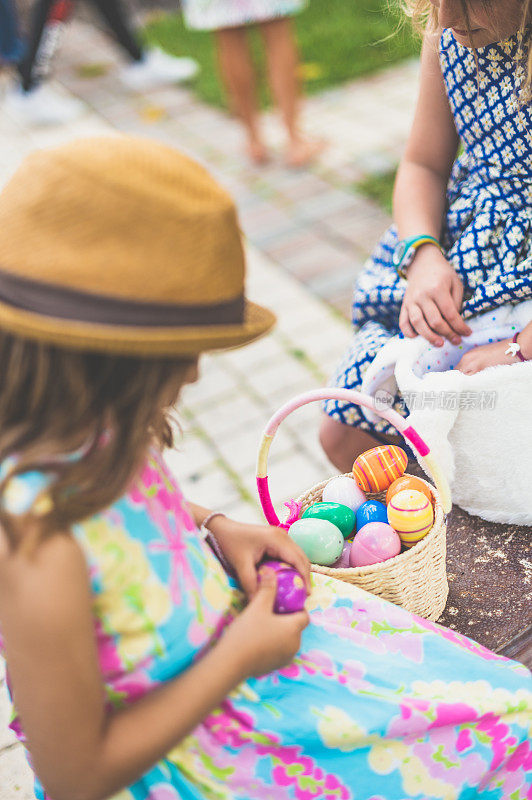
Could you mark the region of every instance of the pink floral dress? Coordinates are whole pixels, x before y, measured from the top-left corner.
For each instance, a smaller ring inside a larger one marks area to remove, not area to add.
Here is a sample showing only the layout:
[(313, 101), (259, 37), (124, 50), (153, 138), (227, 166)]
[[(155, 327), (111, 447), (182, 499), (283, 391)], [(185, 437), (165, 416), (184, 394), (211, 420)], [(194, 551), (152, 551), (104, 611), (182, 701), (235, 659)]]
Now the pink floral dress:
[[(478, 798), (485, 800), (524, 800), (530, 796), (532, 768), (531, 748), (532, 700), (531, 674), (522, 666), (496, 655), (461, 635), (419, 618), (346, 583), (316, 575), (308, 605), (312, 622), (304, 632), (300, 652), (288, 667), (242, 684), (187, 737), (132, 785), (115, 795), (114, 800), (404, 800), (448, 800)], [(181, 494), (158, 454), (152, 454), (135, 486), (109, 509), (76, 526), (73, 533), (84, 550), (92, 587), (94, 624), (102, 677), (110, 709), (126, 706), (189, 668), (242, 607), (243, 597), (199, 535)], [(21, 507), (43, 488), (43, 474), (29, 473), (12, 482), (9, 500)], [(11, 727), (25, 740), (15, 711)], [(36, 797), (46, 798), (37, 780)]]

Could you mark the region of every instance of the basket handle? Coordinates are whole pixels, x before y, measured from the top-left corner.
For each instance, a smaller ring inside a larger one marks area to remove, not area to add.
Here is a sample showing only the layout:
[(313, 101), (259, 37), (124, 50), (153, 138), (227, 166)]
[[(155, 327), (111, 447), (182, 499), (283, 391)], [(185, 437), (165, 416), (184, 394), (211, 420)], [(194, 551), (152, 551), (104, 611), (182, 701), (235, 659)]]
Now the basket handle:
[(425, 471), (431, 475), (440, 497), (445, 515), (450, 512), (452, 504), (449, 484), (443, 471), (431, 452), (427, 444), (408, 421), (392, 408), (377, 408), (374, 398), (355, 390), (326, 387), (326, 388), (314, 390), (298, 395), (283, 405), (270, 419), (264, 431), (258, 453), (257, 468), (257, 488), (262, 508), (267, 521), (271, 525), (285, 527), (279, 520), (272, 503), (268, 483), (268, 469), (267, 465), (269, 450), (278, 427), (288, 415), (300, 407), (309, 403), (331, 399), (344, 400), (370, 409), (376, 414), (386, 420), (398, 430), (414, 451)]

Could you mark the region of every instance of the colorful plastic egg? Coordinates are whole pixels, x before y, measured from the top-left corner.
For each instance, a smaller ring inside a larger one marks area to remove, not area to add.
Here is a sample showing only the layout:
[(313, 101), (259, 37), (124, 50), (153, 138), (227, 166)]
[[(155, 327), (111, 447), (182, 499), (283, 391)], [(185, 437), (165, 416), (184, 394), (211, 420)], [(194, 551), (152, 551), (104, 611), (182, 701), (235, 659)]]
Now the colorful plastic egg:
[(350, 568), (350, 553), (352, 545), (352, 541), (345, 541), (343, 549), (339, 559), (332, 564), (332, 568)]
[(381, 502), (374, 500), (368, 500), (356, 511), (356, 527), (358, 531), (367, 524), (371, 522), (379, 522), (388, 523), (388, 519), (386, 506)]
[(274, 609), (275, 613), (282, 614), (297, 612), (303, 610), (307, 594), (303, 579), (296, 569), (290, 565), (284, 562), (274, 561), (266, 561), (260, 566), (265, 566), (274, 570), (277, 578), (277, 588)]
[(288, 530), (289, 535), (302, 549), (312, 563), (327, 566), (332, 565), (341, 555), (344, 543), (344, 539), (340, 530), (332, 523), (327, 520), (316, 518), (308, 518), (295, 521)]
[(353, 541), (350, 553), (350, 563), (352, 567), (359, 567), (379, 563), (389, 559), (399, 554), (401, 549), (401, 541), (397, 533), (390, 525), (380, 522), (372, 522), (363, 527), (356, 535)]
[(402, 448), (394, 445), (381, 445), (365, 452), (356, 459), (353, 465), (353, 478), (363, 491), (373, 492), (379, 492), (388, 488), (397, 478), (402, 476), (406, 468), (408, 460), (406, 453)]
[(322, 501), (327, 502), (335, 502), (346, 506), (356, 512), (359, 507), (366, 501), (366, 497), (353, 478), (346, 476), (339, 476), (330, 480), (323, 489)]
[(393, 482), (388, 489), (386, 496), (386, 504), (388, 504), (393, 496), (399, 492), (408, 489), (422, 492), (432, 503), (433, 497), (431, 490), (425, 482), (419, 478), (414, 476), (405, 474)]
[(327, 520), (333, 524), (341, 531), (344, 538), (348, 538), (353, 533), (355, 525), (355, 514), (353, 510), (342, 504), (331, 502), (317, 502), (306, 509), (302, 515), (302, 519), (311, 518), (315, 518)]
[(410, 547), (420, 540), (431, 530), (434, 520), (434, 513), (432, 505), (425, 495), (418, 491), (408, 489), (399, 492), (393, 496), (387, 508), (389, 524), (396, 530), (405, 546)]

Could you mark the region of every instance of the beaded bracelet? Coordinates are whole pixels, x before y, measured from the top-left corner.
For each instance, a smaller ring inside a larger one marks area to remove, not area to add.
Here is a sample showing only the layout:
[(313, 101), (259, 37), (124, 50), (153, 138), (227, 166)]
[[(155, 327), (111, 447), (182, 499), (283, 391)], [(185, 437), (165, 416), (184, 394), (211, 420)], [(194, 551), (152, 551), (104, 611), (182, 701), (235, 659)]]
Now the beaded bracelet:
[(205, 542), (209, 545), (214, 554), (218, 559), (226, 572), (231, 575), (234, 575), (234, 571), (225, 556), (216, 538), (212, 532), (208, 527), (208, 524), (217, 516), (227, 517), (223, 512), (215, 511), (207, 516), (200, 526), (200, 534)]
[(212, 533), (208, 527), (209, 523), (217, 516), (227, 517), (224, 513), (219, 511), (214, 511), (209, 514), (203, 521), (200, 527), (200, 533), (203, 539), (206, 539), (210, 536), (212, 536)]
[(517, 338), (520, 332), (516, 332), (513, 337), (512, 342), (505, 351), (505, 355), (509, 355), (513, 357), (516, 357), (523, 362), (528, 360), (523, 356), (521, 351), (521, 347), (517, 341)]

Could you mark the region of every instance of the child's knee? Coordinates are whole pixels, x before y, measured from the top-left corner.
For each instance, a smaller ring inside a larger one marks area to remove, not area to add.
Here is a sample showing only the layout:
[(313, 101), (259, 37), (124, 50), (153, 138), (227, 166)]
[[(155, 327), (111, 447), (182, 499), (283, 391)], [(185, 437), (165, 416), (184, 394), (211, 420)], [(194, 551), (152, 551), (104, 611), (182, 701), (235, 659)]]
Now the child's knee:
[(327, 415), (323, 415), (320, 427), (319, 436), (320, 443), (328, 459), (342, 472), (349, 472), (355, 459), (363, 452), (381, 443), (370, 434), (356, 427), (340, 423)]
[(329, 415), (323, 414), (319, 431), (319, 440), (322, 448), (329, 459), (335, 464), (333, 456), (337, 455), (342, 443), (342, 440), (346, 432), (346, 426), (343, 424), (334, 420)]
[(342, 472), (350, 471), (354, 457), (365, 449), (363, 440), (364, 436), (363, 432), (354, 427), (339, 422), (324, 414), (321, 422), (319, 436), (320, 443), (328, 459)]

